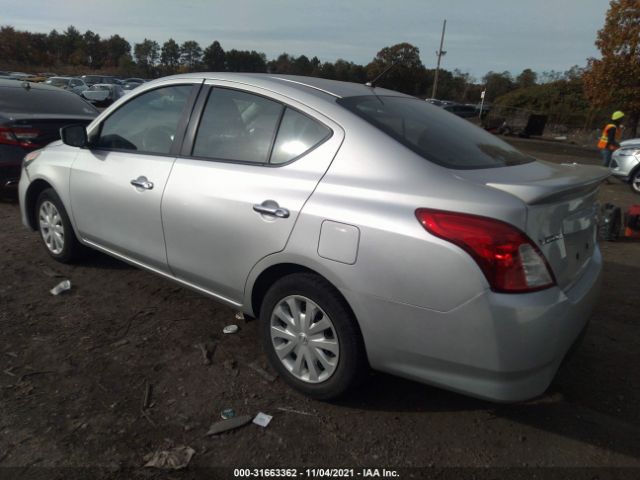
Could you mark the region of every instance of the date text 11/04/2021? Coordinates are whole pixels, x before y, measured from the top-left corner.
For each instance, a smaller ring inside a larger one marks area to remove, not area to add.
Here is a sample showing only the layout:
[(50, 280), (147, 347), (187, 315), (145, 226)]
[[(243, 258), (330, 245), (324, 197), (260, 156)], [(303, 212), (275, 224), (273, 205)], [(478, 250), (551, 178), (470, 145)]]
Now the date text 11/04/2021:
[(245, 477), (250, 478), (281, 477), (298, 478), (359, 478), (396, 478), (400, 476), (396, 470), (380, 468), (373, 468), (351, 469), (324, 468), (290, 469), (284, 468), (267, 469), (261, 468), (259, 469), (234, 469), (234, 477), (239, 478)]

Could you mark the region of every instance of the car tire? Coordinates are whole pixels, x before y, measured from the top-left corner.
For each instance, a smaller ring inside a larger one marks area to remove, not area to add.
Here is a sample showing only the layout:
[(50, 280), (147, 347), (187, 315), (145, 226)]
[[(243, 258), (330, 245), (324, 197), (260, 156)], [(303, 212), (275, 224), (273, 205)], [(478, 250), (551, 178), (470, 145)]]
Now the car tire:
[[(280, 278), (267, 292), (263, 300), (260, 312), (260, 326), (264, 349), (272, 366), (291, 387), (317, 400), (330, 400), (341, 396), (358, 384), (365, 377), (368, 367), (364, 343), (356, 320), (345, 300), (331, 284), (317, 274), (299, 273)], [(312, 318), (306, 319), (310, 309)]]
[(635, 168), (637, 169), (631, 173), (629, 180), (629, 184), (632, 191), (637, 194), (640, 194), (640, 168)]
[(68, 215), (61, 200), (57, 194), (51, 187), (42, 191), (38, 197), (35, 209), (35, 216), (40, 236), (46, 251), (53, 258), (62, 263), (72, 263), (82, 258), (86, 250), (78, 241), (69, 219)]

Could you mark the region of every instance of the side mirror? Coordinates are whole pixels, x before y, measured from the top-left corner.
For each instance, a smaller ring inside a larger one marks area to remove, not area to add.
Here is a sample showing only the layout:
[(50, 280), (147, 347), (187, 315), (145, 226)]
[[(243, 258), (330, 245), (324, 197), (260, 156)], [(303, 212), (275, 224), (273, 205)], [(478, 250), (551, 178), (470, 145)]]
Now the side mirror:
[(63, 142), (69, 146), (78, 147), (82, 148), (88, 145), (88, 140), (85, 126), (81, 125), (68, 125), (60, 129), (60, 136)]

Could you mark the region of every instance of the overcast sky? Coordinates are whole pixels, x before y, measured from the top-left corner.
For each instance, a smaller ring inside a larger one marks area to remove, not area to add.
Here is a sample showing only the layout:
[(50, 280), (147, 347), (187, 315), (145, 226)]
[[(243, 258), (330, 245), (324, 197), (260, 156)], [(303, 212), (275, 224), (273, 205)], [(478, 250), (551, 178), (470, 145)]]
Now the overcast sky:
[(457, 68), (478, 78), (488, 71), (511, 71), (515, 75), (527, 67), (539, 72), (547, 70), (564, 71), (574, 65), (584, 66), (588, 57), (599, 55), (594, 43), (597, 30), (602, 27), (609, 0), (395, 0), (153, 0), (0, 0), (0, 24), (34, 32), (64, 31), (68, 25), (75, 25), (81, 32), (91, 30), (105, 37), (115, 34), (123, 35), (132, 45), (147, 37), (161, 44), (171, 37), (180, 43), (186, 40), (196, 40), (204, 48), (214, 40), (219, 40), (224, 49), (246, 49), (264, 52), (270, 60), (283, 52), (295, 55), (317, 56), (323, 61), (334, 61), (339, 58), (363, 64), (368, 63), (381, 48), (406, 41), (420, 48), (422, 61), (427, 68), (434, 68), (443, 19), (448, 19), (442, 67), (451, 70)]

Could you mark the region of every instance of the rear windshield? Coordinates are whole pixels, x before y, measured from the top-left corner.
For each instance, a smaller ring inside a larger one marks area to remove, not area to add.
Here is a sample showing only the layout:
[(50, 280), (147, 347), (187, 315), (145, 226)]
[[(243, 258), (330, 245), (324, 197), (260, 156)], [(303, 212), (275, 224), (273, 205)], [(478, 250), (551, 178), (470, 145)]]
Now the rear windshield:
[(341, 98), (337, 102), (424, 158), (430, 161), (448, 168), (457, 169), (471, 169), (490, 168), (517, 165), (534, 161), (532, 157), (527, 156), (500, 139), (465, 120), (423, 100), (410, 97), (378, 96), (372, 95)]
[(93, 106), (83, 100), (77, 95), (63, 90), (35, 88), (26, 89), (21, 86), (17, 87), (0, 87), (0, 112), (23, 113), (58, 114), (69, 115), (92, 116), (96, 116), (98, 112)]

